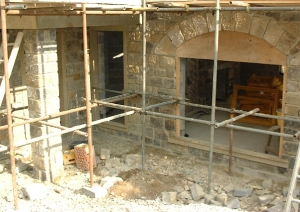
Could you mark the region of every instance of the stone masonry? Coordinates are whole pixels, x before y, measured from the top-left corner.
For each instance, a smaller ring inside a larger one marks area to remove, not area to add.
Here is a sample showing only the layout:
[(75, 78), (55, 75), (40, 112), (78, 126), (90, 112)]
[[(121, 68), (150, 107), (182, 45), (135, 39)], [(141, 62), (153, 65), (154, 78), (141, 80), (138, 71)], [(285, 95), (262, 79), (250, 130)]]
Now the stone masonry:
[[(59, 104), (58, 76), (57, 53), (56, 30), (24, 30), (24, 37), (25, 63), (26, 77), (26, 81), (28, 88), (28, 105), (30, 118), (42, 117), (59, 111)], [(56, 136), (32, 144), (32, 158), (34, 166), (34, 174), (35, 178), (45, 181), (52, 181), (63, 173), (63, 162), (62, 155), (61, 138), (60, 136)], [(42, 136), (56, 132), (60, 130), (37, 124), (35, 124), (30, 126), (30, 133), (32, 138)], [(60, 125), (60, 119), (58, 118), (47, 121), (56, 125)]]
[[(182, 14), (154, 13), (147, 17), (147, 65), (146, 92), (155, 94), (176, 95), (176, 75), (176, 49), (192, 39), (215, 31), (215, 19), (213, 14), (202, 12), (200, 13), (186, 13)], [(290, 12), (281, 13), (277, 12), (221, 12), (220, 19), (220, 30), (247, 34), (263, 40), (287, 56), (287, 87), (285, 116), (300, 117), (300, 91), (299, 87), (300, 83), (300, 30), (300, 18), (298, 13)], [(125, 90), (142, 92), (142, 60), (141, 56), (142, 48), (142, 26), (129, 26), (127, 29), (126, 43), (127, 47), (127, 66), (124, 74), (125, 78)], [(169, 138), (175, 135), (175, 121), (163, 118), (146, 116), (146, 140), (147, 144), (157, 146), (163, 148), (170, 148), (174, 151), (196, 154), (201, 157), (208, 158), (207, 151), (194, 149), (189, 147), (172, 145), (168, 142)], [(128, 129), (127, 133), (115, 131), (111, 134), (127, 138), (128, 134), (141, 136), (141, 122), (139, 114), (129, 117)], [(289, 169), (293, 167), (298, 141), (284, 139), (283, 154), (282, 158), (290, 161)], [(274, 170), (271, 166), (252, 162), (245, 163), (244, 160), (236, 158), (235, 165), (246, 166), (261, 170)], [(156, 109), (156, 111), (171, 114), (175, 114), (175, 105), (169, 105)], [(300, 127), (297, 124), (285, 122), (285, 131), (294, 132), (299, 131)], [(141, 100), (138, 98), (128, 100), (129, 105), (140, 107)], [(216, 160), (225, 162), (228, 158), (220, 154), (215, 154)], [(97, 127), (97, 130), (102, 133), (109, 133), (113, 131), (104, 128)], [(154, 100), (146, 100), (148, 105), (158, 103)]]

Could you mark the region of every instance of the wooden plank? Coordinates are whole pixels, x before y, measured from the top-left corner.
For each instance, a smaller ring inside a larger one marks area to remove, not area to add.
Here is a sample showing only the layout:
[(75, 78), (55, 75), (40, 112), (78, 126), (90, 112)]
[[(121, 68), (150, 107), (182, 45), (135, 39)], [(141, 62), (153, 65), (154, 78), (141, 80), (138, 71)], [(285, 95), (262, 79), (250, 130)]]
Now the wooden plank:
[[(283, 67), (282, 65), (283, 73), (283, 83), (282, 100), (282, 109), (281, 107), (282, 111), (281, 116), (284, 116), (285, 112), (286, 93), (287, 76), (287, 67), (285, 64)], [(280, 137), (279, 144), (279, 156), (281, 159), (283, 152), (283, 137)], [(280, 128), (281, 126), (280, 130), (280, 133), (284, 133), (284, 122), (282, 119), (281, 123)]]
[[(16, 60), (16, 58), (18, 54), (21, 43), (23, 36), (23, 32), (18, 32), (13, 48), (9, 57), (8, 64), (8, 72), (9, 78), (10, 78), (13, 67)], [(1, 107), (2, 103), (5, 93), (5, 84), (6, 84), (5, 80), (2, 80), (0, 87), (0, 105)]]
[[(288, 161), (286, 160), (280, 159), (279, 157), (271, 155), (256, 152), (237, 148), (233, 148), (233, 157), (244, 159), (251, 161), (262, 163), (275, 166), (278, 167), (288, 168)], [(182, 138), (178, 139), (174, 138), (170, 138), (168, 142), (179, 145), (184, 146), (190, 147), (202, 150), (209, 151), (209, 142), (205, 141), (198, 141), (188, 138)], [(225, 155), (229, 155), (228, 147), (223, 145), (218, 144), (214, 144), (214, 153), (217, 153)]]

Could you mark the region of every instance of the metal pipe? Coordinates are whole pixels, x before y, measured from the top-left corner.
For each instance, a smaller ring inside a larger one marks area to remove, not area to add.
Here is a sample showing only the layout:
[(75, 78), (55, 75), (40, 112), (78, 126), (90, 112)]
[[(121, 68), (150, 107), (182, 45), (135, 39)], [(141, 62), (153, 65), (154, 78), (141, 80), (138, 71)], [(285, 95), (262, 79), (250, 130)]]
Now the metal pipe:
[(96, 100), (92, 100), (92, 102), (102, 104), (102, 105), (118, 109), (127, 110), (134, 110), (139, 112), (143, 112), (142, 113), (147, 110), (157, 107), (163, 106), (164, 105), (171, 104), (176, 102), (176, 100), (171, 100), (169, 101), (156, 104), (145, 107), (145, 110), (144, 110), (141, 108), (131, 106), (127, 106), (118, 104), (110, 103), (102, 101)]
[[(72, 10), (74, 11), (66, 10), (60, 11), (54, 10), (50, 10), (48, 9), (44, 11), (38, 10), (40, 9), (34, 10), (33, 11), (26, 9), (28, 10), (21, 10), (23, 11), (17, 10), (11, 10), (7, 11), (7, 15), (16, 15), (35, 16), (45, 16), (52, 15), (71, 16), (78, 16), (82, 14), (82, 12), (80, 11)], [(136, 15), (140, 13), (136, 11), (135, 11), (86, 11), (86, 14), (89, 15)]]
[[(217, 77), (218, 49), (219, 32), (219, 28), (220, 22), (219, 24), (220, 8), (220, 0), (216, 0), (215, 24), (214, 48), (214, 61), (213, 70), (212, 99), (211, 119), (211, 123), (215, 123), (215, 117), (216, 97)], [(209, 159), (208, 178), (208, 192), (210, 195), (211, 191), (212, 171), (213, 154), (214, 140), (214, 129), (215, 131), (214, 125), (211, 125), (210, 130), (210, 144)]]
[[(20, 126), (21, 125), (28, 124), (40, 121), (51, 119), (64, 115), (68, 115), (68, 114), (84, 110), (86, 110), (86, 106), (82, 106), (84, 107), (81, 107), (69, 110), (56, 113), (52, 114), (42, 117), (31, 119), (27, 121), (15, 123), (12, 124), (12, 127)], [(118, 101), (127, 98), (125, 97), (121, 97), (125, 95), (119, 95), (121, 96), (110, 97), (112, 98), (103, 99), (103, 101), (107, 101), (112, 102)], [(0, 130), (3, 130), (8, 128), (8, 125), (3, 125), (5, 126), (0, 126)], [(97, 107), (102, 105), (97, 104), (92, 104), (90, 107), (92, 108)], [(4, 111), (7, 112), (7, 111), (8, 110)]]
[(257, 109), (254, 109), (250, 111), (240, 115), (233, 118), (231, 118), (222, 122), (215, 124), (215, 128), (217, 128), (225, 125), (238, 120), (245, 117), (253, 114), (259, 111), (259, 108), (255, 108)]
[[(142, 16), (142, 110), (143, 114), (142, 115), (142, 169), (146, 168), (145, 167), (145, 143), (146, 121), (145, 115), (146, 107), (146, 11), (143, 11)], [(146, 0), (143, 0), (142, 3), (142, 7), (145, 8), (146, 6)], [(153, 9), (157, 9), (155, 8), (150, 8)]]
[(181, 120), (190, 121), (192, 122), (204, 124), (211, 125), (211, 122), (209, 121), (201, 120), (197, 119), (189, 118), (178, 116), (171, 115), (167, 114), (160, 113), (148, 111), (146, 111), (147, 116), (148, 115), (152, 115), (160, 117), (169, 118), (177, 119)]
[(5, 4), (5, 0), (1, 0), (1, 15), (2, 37), (2, 46), (4, 75), (6, 103), (7, 115), (8, 136), (9, 144), (12, 148), (10, 150), (11, 173), (12, 175), (12, 184), (13, 190), (14, 206), (15, 210), (19, 210), (18, 199), (18, 190), (16, 180), (16, 170), (14, 152), (14, 142), (13, 135), (12, 118), (11, 116), (12, 112), (10, 94), (9, 70), (8, 63), (8, 49), (7, 42), (8, 44), (7, 32), (6, 17)]
[(128, 93), (126, 92), (119, 91), (108, 89), (98, 88), (96, 87), (92, 87), (92, 89), (106, 91), (108, 92), (121, 94)]
[[(61, 129), (61, 130), (68, 129), (67, 127), (55, 125), (47, 122), (41, 121), (37, 122), (39, 123), (50, 127)], [(82, 136), (87, 137), (87, 133), (85, 132), (80, 131), (76, 130), (72, 132)], [(30, 118), (19, 116), (12, 114), (12, 117), (25, 120), (30, 120)]]
[(279, 136), (287, 138), (289, 138), (293, 139), (294, 137), (294, 135), (287, 134), (274, 132), (270, 131), (257, 129), (246, 127), (239, 126), (227, 124), (225, 127), (228, 128), (239, 130), (251, 132), (264, 134), (269, 135)]
[[(16, 145), (15, 147), (20, 147), (42, 140), (52, 137), (58, 136), (64, 134), (77, 130), (83, 129), (83, 128), (87, 127), (87, 124), (83, 124), (74, 127), (63, 130), (59, 132), (49, 134), (35, 138), (30, 139), (22, 142)], [(109, 121), (125, 116), (132, 114), (132, 111), (131, 111), (124, 113), (113, 116), (99, 120), (91, 122), (91, 126)]]
[(5, 8), (7, 10), (23, 10), (27, 9), (27, 5), (25, 4), (14, 4), (10, 5), (6, 5)]
[(109, 117), (95, 121), (92, 122), (92, 125), (100, 124), (106, 122), (119, 118), (126, 116), (131, 115), (135, 113), (135, 111), (129, 111), (113, 116)]
[(92, 135), (91, 120), (92, 122), (91, 112), (90, 101), (91, 97), (90, 74), (88, 63), (88, 51), (87, 40), (87, 36), (86, 9), (85, 4), (82, 4), (82, 14), (83, 42), (84, 62), (84, 66), (85, 86), (86, 108), (87, 134), (88, 134), (87, 138), (88, 142), (89, 154), (89, 161), (90, 161), (89, 165), (90, 177), (90, 182), (92, 188), (94, 183), (93, 178), (93, 162), (94, 154), (92, 140)]
[[(229, 173), (228, 171), (229, 175), (232, 175), (232, 168), (231, 170), (232, 165), (232, 161), (233, 145), (233, 130), (234, 129), (230, 128), (230, 132), (229, 143)], [(234, 115), (232, 112), (230, 115), (230, 118), (233, 118), (234, 116)]]
[[(265, 118), (270, 118), (282, 120), (295, 122), (299, 122), (300, 124), (300, 120), (298, 119), (290, 118), (286, 117), (282, 117), (274, 115), (270, 115), (261, 113), (255, 113), (251, 115)], [(247, 111), (232, 109), (224, 108), (220, 107), (216, 107), (215, 109), (221, 111), (223, 111), (232, 113), (237, 113), (242, 114), (247, 112)], [(207, 109), (211, 109), (212, 108), (211, 106), (198, 104), (191, 103), (180, 101), (177, 103), (191, 106), (198, 107)]]

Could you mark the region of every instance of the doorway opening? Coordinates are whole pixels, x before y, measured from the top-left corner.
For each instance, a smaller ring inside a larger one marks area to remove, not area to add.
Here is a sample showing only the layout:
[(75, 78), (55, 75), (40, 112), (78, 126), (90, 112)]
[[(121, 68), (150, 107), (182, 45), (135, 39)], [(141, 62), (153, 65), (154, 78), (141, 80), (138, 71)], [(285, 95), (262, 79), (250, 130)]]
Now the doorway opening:
[[(123, 32), (119, 31), (107, 31), (103, 32), (98, 32), (98, 43), (101, 46), (98, 53), (99, 57), (99, 66), (100, 68), (99, 73), (100, 88), (108, 89), (109, 90), (122, 91), (124, 88), (124, 76), (123, 45)], [(107, 107), (102, 107), (100, 110), (100, 118), (104, 118), (116, 115), (124, 112), (124, 110), (111, 108)], [(100, 99), (110, 98), (117, 95), (113, 92), (105, 91), (100, 91)], [(125, 119), (126, 118), (122, 117), (111, 121), (114, 123), (125, 125)], [(124, 105), (124, 100), (114, 103)]]
[[(216, 99), (216, 107), (228, 108), (232, 108), (249, 111), (259, 107), (261, 113), (273, 115), (281, 108), (281, 101), (283, 76), (280, 65), (273, 65), (252, 63), (225, 61), (218, 61)], [(202, 105), (212, 105), (213, 60), (203, 59), (184, 58), (180, 60), (181, 74), (181, 84), (184, 90), (182, 97), (189, 99), (190, 102)], [(265, 153), (265, 146), (268, 139), (268, 135), (257, 133), (235, 130), (234, 133), (234, 142), (233, 147), (253, 151), (260, 153)], [(210, 141), (210, 127), (211, 126), (187, 121), (180, 123), (180, 136), (187, 137), (203, 141)], [(275, 119), (260, 118), (263, 120), (251, 120), (244, 118), (239, 121), (232, 124), (236, 125), (264, 130), (268, 130), (271, 126), (278, 125)], [(187, 117), (210, 121), (211, 117), (211, 110), (189, 106), (181, 106), (181, 113)], [(229, 143), (230, 129), (223, 127), (215, 129), (215, 143), (222, 145), (228, 146)], [(228, 112), (216, 110), (216, 122), (221, 122), (230, 118)], [(272, 136), (271, 146), (278, 150), (279, 142), (279, 137)], [(234, 91), (238, 94), (233, 96)], [(273, 97), (276, 92), (277, 98)], [(277, 155), (276, 153), (269, 153)]]

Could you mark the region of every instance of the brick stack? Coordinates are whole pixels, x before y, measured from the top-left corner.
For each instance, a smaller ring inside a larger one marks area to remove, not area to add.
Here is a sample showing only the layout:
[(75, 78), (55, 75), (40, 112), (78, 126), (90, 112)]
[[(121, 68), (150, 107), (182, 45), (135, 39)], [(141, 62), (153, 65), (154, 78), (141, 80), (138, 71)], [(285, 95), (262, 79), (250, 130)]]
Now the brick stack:
[[(74, 146), (74, 150), (77, 169), (78, 168), (86, 170), (89, 170), (89, 149), (87, 144), (81, 144)], [(93, 164), (92, 164), (95, 169), (96, 166), (96, 161), (94, 149), (94, 146), (92, 146), (93, 162)]]

